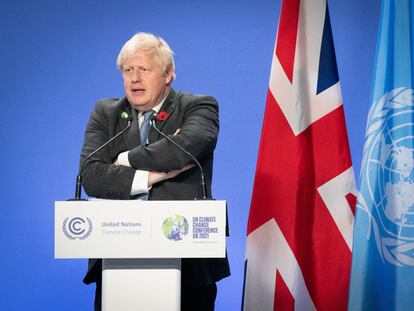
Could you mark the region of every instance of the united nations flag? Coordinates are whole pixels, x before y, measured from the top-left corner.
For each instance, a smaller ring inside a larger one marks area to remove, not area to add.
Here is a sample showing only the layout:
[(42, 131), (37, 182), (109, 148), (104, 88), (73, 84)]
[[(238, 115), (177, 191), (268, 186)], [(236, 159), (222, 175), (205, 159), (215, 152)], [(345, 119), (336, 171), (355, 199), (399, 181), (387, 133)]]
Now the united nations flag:
[(382, 6), (377, 53), (374, 74), (374, 85), (372, 95), (372, 103), (368, 116), (355, 222), (350, 294), (348, 310), (414, 310), (414, 304), (414, 134), (414, 74), (412, 46), (414, 39), (413, 19), (414, 15), (414, 7), (409, 0), (384, 0)]

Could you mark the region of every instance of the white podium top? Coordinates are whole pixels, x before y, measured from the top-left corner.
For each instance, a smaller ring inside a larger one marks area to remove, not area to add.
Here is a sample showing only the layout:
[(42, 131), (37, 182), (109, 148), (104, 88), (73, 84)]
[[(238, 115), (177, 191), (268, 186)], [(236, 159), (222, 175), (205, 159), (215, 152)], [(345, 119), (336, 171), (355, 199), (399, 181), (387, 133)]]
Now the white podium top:
[(226, 201), (151, 201), (129, 200), (94, 200), (92, 201), (55, 201), (55, 258), (192, 258), (225, 257), (225, 247)]

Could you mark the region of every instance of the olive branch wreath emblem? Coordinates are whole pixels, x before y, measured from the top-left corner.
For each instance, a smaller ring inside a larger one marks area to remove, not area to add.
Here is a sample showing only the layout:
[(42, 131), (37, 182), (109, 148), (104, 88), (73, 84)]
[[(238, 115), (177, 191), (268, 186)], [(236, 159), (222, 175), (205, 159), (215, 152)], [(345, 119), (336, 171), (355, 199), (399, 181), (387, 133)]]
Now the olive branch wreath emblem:
[[(374, 105), (371, 108), (368, 115), (368, 121), (365, 139), (365, 144), (362, 162), (362, 171), (367, 169), (367, 163), (369, 160), (369, 152), (374, 146), (377, 131), (383, 129), (389, 112), (393, 110), (397, 110), (414, 106), (414, 90), (406, 87), (401, 87), (384, 94), (380, 100)], [(397, 266), (414, 265), (414, 258), (406, 253), (411, 253), (414, 248), (414, 242), (396, 238), (384, 237), (380, 234), (379, 226), (368, 207), (368, 205), (360, 191), (358, 197), (357, 206), (366, 212), (371, 223), (377, 247), (383, 261), (385, 259), (392, 264)], [(369, 237), (371, 231), (368, 234)]]
[(70, 233), (67, 230), (67, 223), (69, 218), (67, 217), (66, 217), (63, 222), (63, 231), (66, 237), (67, 237), (72, 240), (78, 239), (83, 240), (90, 236), (93, 226), (92, 227), (92, 222), (87, 216), (86, 219), (88, 223), (88, 229), (86, 233), (81, 236), (74, 236)]

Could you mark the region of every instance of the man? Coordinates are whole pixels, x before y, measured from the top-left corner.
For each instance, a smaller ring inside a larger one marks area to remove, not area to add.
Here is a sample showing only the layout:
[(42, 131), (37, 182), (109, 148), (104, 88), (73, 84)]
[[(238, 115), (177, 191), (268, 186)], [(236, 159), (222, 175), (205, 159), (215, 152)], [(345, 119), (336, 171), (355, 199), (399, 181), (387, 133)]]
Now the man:
[[(126, 132), (86, 162), (82, 171), (83, 185), (88, 195), (106, 199), (132, 199), (143, 196), (151, 200), (190, 200), (203, 197), (200, 182), (200, 172), (189, 156), (183, 152), (148, 125), (148, 119), (152, 113), (158, 114), (155, 121), (157, 127), (165, 134), (196, 157), (202, 166), (205, 176), (207, 197), (211, 199), (211, 188), (213, 153), (216, 144), (219, 126), (217, 101), (211, 97), (175, 92), (170, 86), (175, 77), (175, 70), (172, 51), (164, 40), (151, 34), (139, 33), (126, 42), (117, 59), (117, 65), (123, 76), (126, 97), (119, 99), (107, 99), (98, 101), (87, 125), (81, 157), (81, 164), (88, 155), (127, 126), (128, 122), (122, 115), (133, 116), (132, 125)], [(230, 275), (228, 260), (224, 259), (182, 259), (182, 310), (213, 310), (217, 290), (215, 282)], [(101, 288), (101, 261), (93, 258), (89, 263), (89, 268), (84, 280), (86, 284), (96, 282), (95, 310), (100, 310)]]

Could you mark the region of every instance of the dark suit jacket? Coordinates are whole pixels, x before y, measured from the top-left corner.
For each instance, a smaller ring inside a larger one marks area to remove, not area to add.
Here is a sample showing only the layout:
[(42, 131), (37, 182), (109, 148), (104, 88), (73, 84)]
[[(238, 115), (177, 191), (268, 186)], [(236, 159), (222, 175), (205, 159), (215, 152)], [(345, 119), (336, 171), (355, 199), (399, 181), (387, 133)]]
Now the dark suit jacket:
[[(136, 112), (125, 97), (121, 99), (107, 99), (98, 101), (91, 115), (85, 132), (84, 143), (81, 155), (81, 164), (85, 157), (127, 126), (127, 121), (119, 116), (123, 111), (133, 116), (133, 122), (129, 130), (91, 158), (85, 165), (82, 173), (84, 190), (90, 196), (108, 199), (133, 199), (130, 195), (131, 187), (136, 169), (166, 172), (181, 168), (193, 161), (188, 156), (150, 127), (148, 138), (149, 143), (141, 146)], [(213, 160), (213, 152), (216, 145), (219, 127), (218, 112), (218, 105), (214, 98), (207, 96), (193, 95), (185, 93), (177, 93), (171, 90), (159, 112), (168, 112), (168, 118), (163, 121), (156, 121), (156, 125), (161, 131), (186, 149), (198, 159), (204, 170), (207, 188), (207, 196), (211, 199), (211, 184)], [(148, 200), (192, 200), (196, 198), (202, 198), (202, 189), (200, 183), (200, 171), (196, 166), (172, 179), (155, 184), (149, 192)], [(230, 275), (228, 260), (224, 259), (182, 259), (182, 280), (194, 286), (210, 284)], [(97, 259), (91, 259), (84, 282), (88, 284), (94, 282), (101, 272), (101, 262)], [(116, 166), (112, 165), (119, 153), (129, 150), (129, 160), (132, 168), (124, 166)], [(173, 136), (176, 129), (180, 129), (180, 134)]]

